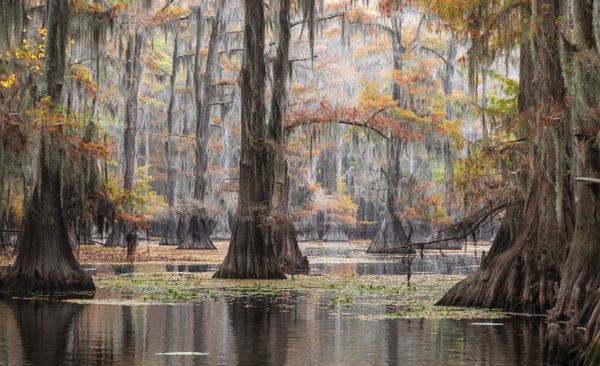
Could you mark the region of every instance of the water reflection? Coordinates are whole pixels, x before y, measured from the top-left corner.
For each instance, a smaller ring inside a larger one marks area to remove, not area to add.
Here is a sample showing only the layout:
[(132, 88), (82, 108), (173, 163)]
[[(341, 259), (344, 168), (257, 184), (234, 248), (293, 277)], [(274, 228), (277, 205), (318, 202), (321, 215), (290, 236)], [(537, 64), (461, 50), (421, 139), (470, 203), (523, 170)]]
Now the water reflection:
[[(119, 305), (84, 305), (61, 302), (38, 302), (16, 301), (0, 302), (0, 364), (26, 365), (236, 365), (386, 365), (531, 365), (540, 363), (544, 327), (541, 318), (514, 318), (503, 320), (501, 326), (472, 325), (476, 321), (407, 319), (361, 320), (355, 315), (364, 315), (374, 310), (359, 307), (332, 309), (329, 295), (315, 292), (299, 294), (291, 292), (285, 294), (231, 298), (176, 305), (123, 306)], [(181, 352), (195, 352), (200, 354), (176, 354)]]
[(466, 275), (478, 269), (480, 262), (480, 257), (472, 256), (455, 255), (451, 256), (429, 256), (421, 258), (417, 256), (407, 257), (398, 257), (391, 260), (387, 258), (376, 262), (372, 261), (367, 262), (347, 263), (311, 263), (311, 273), (316, 274), (336, 275), (341, 274), (349, 275), (353, 274), (362, 275), (407, 275), (408, 273), (417, 274), (434, 274), (457, 275)]
[[(471, 255), (430, 256), (422, 257), (416, 256), (408, 257), (404, 256), (376, 258), (372, 257), (364, 261), (360, 259), (346, 263), (322, 261), (317, 258), (313, 258), (310, 264), (310, 273), (315, 274), (338, 275), (406, 275), (409, 271), (413, 274), (432, 274), (465, 275), (474, 271), (479, 267), (480, 257)], [(166, 264), (141, 263), (137, 264), (84, 265), (85, 269), (92, 272), (95, 276), (102, 275), (106, 276), (139, 273), (186, 272), (194, 273), (213, 272), (218, 269), (218, 264)]]

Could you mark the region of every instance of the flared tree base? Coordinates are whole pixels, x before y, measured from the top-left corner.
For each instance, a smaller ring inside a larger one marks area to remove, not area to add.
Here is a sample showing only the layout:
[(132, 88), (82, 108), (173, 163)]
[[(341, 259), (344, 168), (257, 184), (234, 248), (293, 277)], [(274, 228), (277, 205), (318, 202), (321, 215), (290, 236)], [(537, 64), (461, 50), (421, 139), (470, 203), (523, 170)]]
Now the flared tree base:
[(179, 243), (177, 236), (177, 228), (178, 226), (176, 222), (174, 217), (170, 217), (168, 220), (167, 226), (165, 232), (163, 236), (159, 241), (159, 245), (164, 245), (171, 246), (178, 245)]
[(258, 217), (251, 217), (244, 219), (237, 219), (228, 252), (219, 270), (214, 274), (213, 278), (230, 279), (284, 279), (286, 278), (272, 248), (260, 226)]
[(376, 254), (412, 254), (416, 253), (415, 249), (411, 246), (400, 221), (392, 216), (389, 212), (384, 219), (376, 236), (367, 249), (365, 253)]
[(289, 274), (298, 273), (307, 273), (309, 270), (309, 263), (307, 257), (302, 255), (302, 253), (299, 248), (296, 232), (291, 220), (279, 220), (276, 226), (273, 230), (271, 234), (275, 249), (275, 254), (279, 261), (281, 267), (284, 272)]
[(53, 294), (83, 292), (92, 292), (96, 290), (91, 276), (80, 269), (62, 268), (56, 268), (51, 270), (45, 270), (36, 269), (24, 270), (16, 269), (7, 275), (0, 283), (2, 286), (1, 291), (12, 294), (21, 295), (27, 295), (39, 293), (48, 294)]
[(509, 311), (533, 313), (544, 313), (553, 307), (556, 299), (557, 286), (560, 280), (560, 274), (557, 266), (543, 253), (537, 253), (527, 239), (527, 235), (521, 235), (511, 247), (500, 254), (484, 261), (480, 269), (458, 283), (439, 301), (436, 305), (497, 308)]
[(207, 219), (202, 215), (198, 213), (189, 217), (181, 216), (179, 223), (179, 245), (176, 249), (207, 250), (216, 250), (216, 248), (210, 237), (208, 229)]
[(127, 232), (128, 228), (126, 223), (119, 221), (112, 229), (108, 236), (106, 241), (104, 245), (106, 247), (118, 247), (125, 248), (127, 247), (127, 243), (125, 239)]

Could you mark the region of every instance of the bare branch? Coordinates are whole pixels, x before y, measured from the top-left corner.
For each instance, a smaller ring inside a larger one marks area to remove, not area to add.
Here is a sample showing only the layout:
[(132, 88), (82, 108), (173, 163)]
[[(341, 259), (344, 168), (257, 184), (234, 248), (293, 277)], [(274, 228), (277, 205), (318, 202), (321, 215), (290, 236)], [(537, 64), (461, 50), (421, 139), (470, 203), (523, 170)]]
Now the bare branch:
[(231, 104), (235, 102), (233, 101), (214, 101), (216, 102), (212, 102), (207, 105), (211, 106), (218, 105), (222, 105)]
[(294, 59), (290, 59), (289, 61), (290, 63), (306, 61), (312, 60), (317, 58), (319, 56), (317, 55), (313, 55), (312, 57), (302, 58)]
[[(338, 13), (325, 16), (316, 18), (315, 20), (316, 22), (328, 20), (339, 17), (343, 17), (345, 16), (345, 12), (341, 12), (343, 13)], [(290, 29), (296, 26), (303, 24), (307, 22), (307, 20), (300, 20), (302, 21), (291, 22), (290, 25)]]
[(600, 178), (584, 177), (577, 177), (573, 178), (574, 181), (579, 182), (586, 184), (600, 184)]

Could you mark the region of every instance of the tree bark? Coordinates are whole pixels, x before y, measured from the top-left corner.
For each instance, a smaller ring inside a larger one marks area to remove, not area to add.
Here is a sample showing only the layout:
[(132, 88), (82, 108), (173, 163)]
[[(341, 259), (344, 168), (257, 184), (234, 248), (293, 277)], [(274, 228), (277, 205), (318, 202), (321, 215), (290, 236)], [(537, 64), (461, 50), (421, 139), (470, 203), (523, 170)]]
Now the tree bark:
[(179, 28), (178, 26), (174, 38), (174, 44), (172, 62), (172, 70), (170, 80), (170, 98), (167, 113), (167, 135), (166, 150), (167, 172), (167, 190), (168, 214), (166, 230), (159, 244), (164, 245), (178, 245), (177, 234), (177, 227), (175, 207), (175, 181), (176, 169), (174, 168), (173, 133), (173, 114), (175, 106), (175, 86), (178, 70), (178, 63), (177, 58), (178, 54)]
[(298, 244), (297, 234), (288, 211), (289, 199), (289, 180), (286, 156), (286, 146), (284, 126), (287, 98), (287, 81), (289, 70), (290, 16), (290, 0), (279, 0), (279, 4), (277, 24), (278, 41), (277, 52), (273, 65), (273, 75), (271, 109), (269, 134), (274, 143), (273, 159), (274, 177), (275, 184), (271, 201), (272, 215), (276, 222), (270, 235), (273, 243), (273, 248), (283, 270), (288, 273), (300, 270), (305, 271), (309, 268), (307, 259), (300, 251)]
[[(562, 14), (569, 17), (571, 22), (562, 24), (561, 34), (570, 35), (560, 39), (557, 43), (560, 50), (564, 82), (571, 101), (569, 107), (570, 133), (573, 155), (572, 159), (574, 180), (575, 224), (568, 250), (568, 255), (562, 268), (562, 275), (555, 308), (550, 313), (545, 357), (550, 364), (580, 363), (585, 364), (598, 364), (600, 360), (600, 297), (598, 291), (600, 287), (600, 269), (597, 262), (600, 257), (600, 184), (593, 181), (600, 178), (600, 114), (600, 81), (598, 77), (600, 70), (600, 3), (570, 0), (561, 2)], [(577, 326), (586, 326), (582, 345)], [(565, 320), (564, 326), (559, 325), (560, 320)], [(576, 353), (575, 361), (570, 357)], [(587, 180), (577, 178), (593, 178)]]
[[(65, 150), (61, 143), (61, 128), (56, 132), (49, 132), (49, 125), (41, 131), (41, 142), (39, 164), (39, 177), (25, 215), (23, 236), (15, 263), (10, 272), (3, 282), (2, 291), (17, 293), (27, 293), (38, 292), (49, 293), (83, 291), (91, 291), (96, 290), (91, 277), (81, 269), (72, 252), (62, 202), (62, 191), (63, 167), (68, 161), (64, 156)], [(48, 36), (46, 42), (47, 53), (45, 70), (47, 94), (55, 106), (60, 106), (67, 62), (66, 50), (68, 35), (69, 4), (68, 0), (49, 0), (48, 5)]]
[(265, 36), (263, 3), (249, 0), (245, 0), (244, 41), (244, 51), (243, 62), (240, 78), (241, 100), (241, 126), (240, 185), (239, 189), (238, 212), (228, 252), (221, 267), (215, 274), (215, 278), (285, 278), (274, 252), (268, 234), (275, 221), (270, 215), (270, 202), (273, 190), (273, 170), (270, 145), (265, 124), (265, 79), (266, 75), (264, 55), (264, 40)]
[[(453, 93), (455, 69), (455, 65), (457, 54), (457, 41), (454, 32), (451, 33), (447, 43), (447, 50), (444, 76), (442, 79), (442, 84), (444, 95), (447, 99), (446, 104), (446, 118), (451, 121), (455, 118), (454, 104), (451, 98)], [(454, 196), (454, 186), (453, 188), (455, 154), (451, 146), (450, 138), (446, 137), (443, 142), (443, 153), (445, 170), (444, 174), (446, 190), (445, 195), (445, 208), (447, 216), (452, 216), (453, 212), (452, 205), (452, 199)]]
[(209, 41), (204, 77), (201, 76), (200, 66), (201, 58), (201, 43), (203, 32), (203, 21), (201, 9), (197, 8), (196, 12), (197, 24), (194, 70), (194, 91), (196, 102), (196, 155), (194, 185), (193, 197), (200, 207), (194, 207), (189, 218), (182, 218), (190, 222), (180, 239), (178, 249), (216, 249), (211, 239), (206, 211), (203, 205), (206, 192), (206, 173), (208, 165), (208, 149), (210, 118), (210, 104), (213, 98), (213, 82), (218, 52), (217, 42), (218, 36), (223, 28), (221, 5), (217, 5), (217, 13), (211, 20), (211, 33)]
[[(502, 245), (505, 249), (495, 256), (485, 261), (485, 265), (452, 288), (438, 303), (442, 305), (476, 306), (537, 313), (542, 313), (553, 307), (556, 299), (556, 287), (560, 279), (560, 267), (565, 255), (566, 244), (573, 230), (572, 201), (567, 173), (568, 167), (566, 156), (570, 153), (564, 138), (556, 140), (556, 134), (564, 133), (561, 114), (565, 94), (561, 78), (561, 70), (558, 50), (554, 46), (559, 38), (556, 23), (558, 15), (558, 0), (540, 0), (532, 4), (531, 21), (533, 34), (531, 48), (522, 47), (522, 52), (533, 51), (532, 69), (535, 73), (533, 84), (527, 85), (530, 80), (521, 79), (521, 83), (531, 94), (527, 99), (534, 104), (530, 106), (520, 100), (520, 112), (527, 113), (531, 108), (536, 114), (530, 119), (535, 122), (529, 129), (536, 132), (532, 177), (523, 214), (523, 224), (512, 245), (496, 240), (493, 246)], [(527, 54), (521, 56), (521, 77), (528, 72), (528, 66), (522, 63), (530, 60)]]
[[(138, 103), (138, 97), (142, 71), (142, 66), (141, 53), (143, 48), (144, 38), (143, 32), (139, 30), (134, 34), (128, 35), (128, 42), (126, 52), (126, 63), (124, 84), (126, 97), (125, 114), (124, 149), (124, 180), (123, 188), (126, 193), (130, 193), (134, 185), (135, 166), (137, 125)], [(132, 229), (131, 224), (122, 218), (118, 218), (116, 224), (114, 225), (105, 245), (109, 247), (126, 247), (127, 245), (125, 238), (126, 234)], [(125, 208), (126, 214), (132, 214), (133, 207), (127, 203)]]

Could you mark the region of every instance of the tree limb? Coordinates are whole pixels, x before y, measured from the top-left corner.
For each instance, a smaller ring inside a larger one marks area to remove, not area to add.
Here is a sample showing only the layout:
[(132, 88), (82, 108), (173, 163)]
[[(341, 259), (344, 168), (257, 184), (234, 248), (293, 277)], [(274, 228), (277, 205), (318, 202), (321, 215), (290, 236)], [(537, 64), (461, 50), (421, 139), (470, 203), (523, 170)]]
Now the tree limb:
[[(343, 17), (345, 16), (345, 12), (341, 12), (343, 13), (338, 13), (325, 16), (316, 18), (315, 20), (316, 22), (328, 20), (338, 17)], [(303, 19), (303, 20), (290, 23), (290, 29), (296, 26), (306, 23), (308, 21)]]

